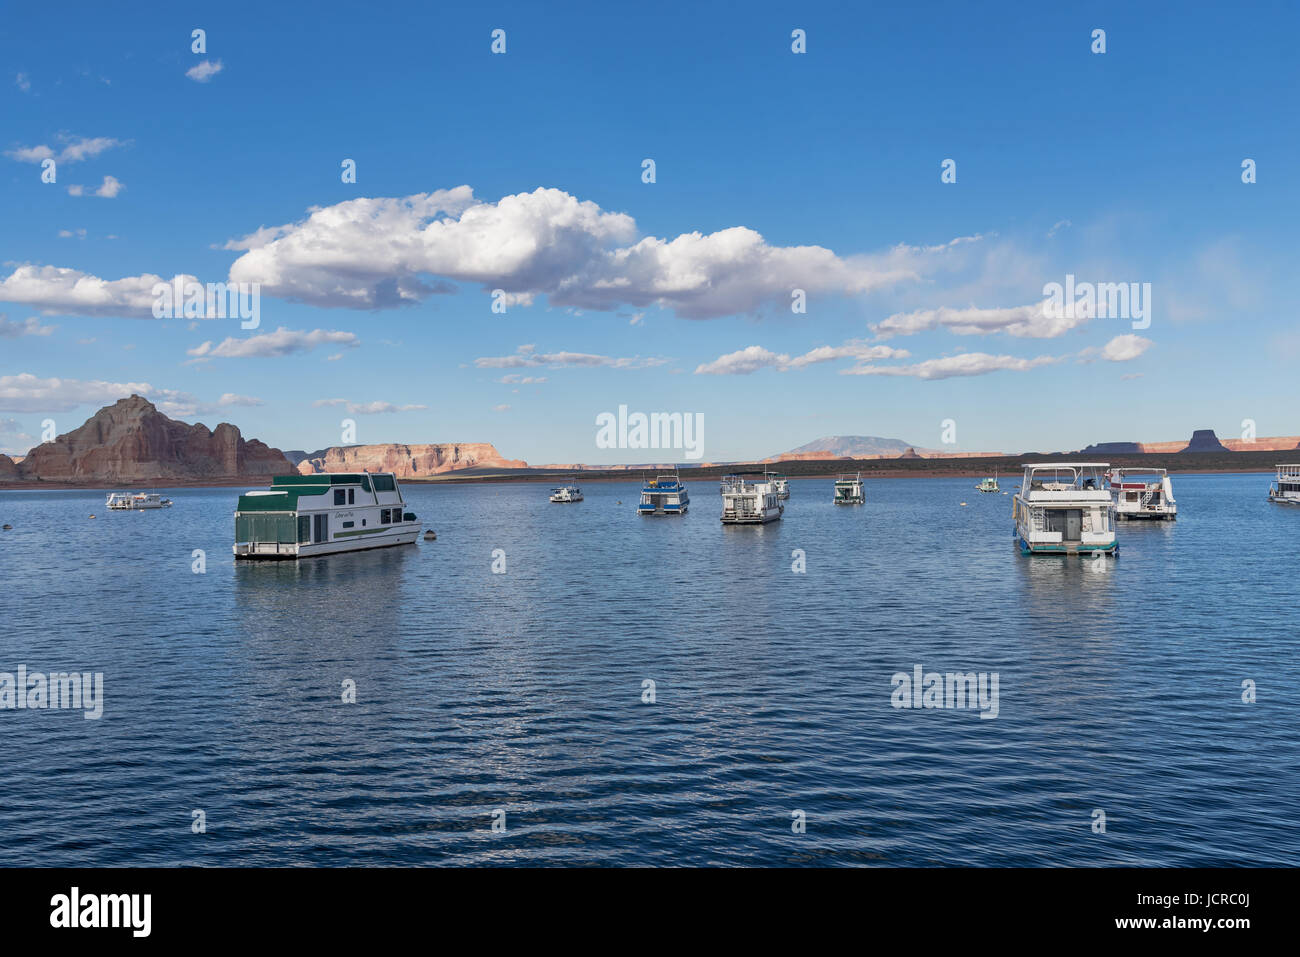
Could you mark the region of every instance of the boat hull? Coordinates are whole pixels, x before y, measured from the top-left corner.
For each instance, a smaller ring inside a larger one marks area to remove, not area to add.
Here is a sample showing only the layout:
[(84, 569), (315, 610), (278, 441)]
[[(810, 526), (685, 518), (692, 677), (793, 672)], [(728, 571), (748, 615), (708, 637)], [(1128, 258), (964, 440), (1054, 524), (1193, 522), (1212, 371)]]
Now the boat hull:
[(1300, 498), (1280, 496), (1279, 495), (1269, 494), (1269, 501), (1277, 504), (1294, 505), (1300, 505)]
[(767, 516), (748, 516), (741, 518), (734, 518), (722, 517), (721, 523), (727, 525), (757, 525), (766, 524), (780, 520), (781, 516), (779, 513)]
[(1177, 512), (1127, 512), (1117, 511), (1115, 516), (1117, 520), (1132, 521), (1175, 521), (1177, 518)]
[(391, 526), (364, 537), (316, 543), (243, 543), (234, 545), (232, 549), (236, 560), (258, 561), (293, 560), (413, 544), (418, 539), (422, 525), (418, 523), (404, 523), (400, 526)]
[(1031, 556), (1072, 556), (1091, 557), (1097, 553), (1108, 555), (1117, 555), (1119, 544), (1115, 540), (1099, 544), (1091, 543), (1087, 544), (1075, 542), (1051, 543), (1029, 543), (1024, 537), (1017, 535), (1017, 544), (1022, 555)]

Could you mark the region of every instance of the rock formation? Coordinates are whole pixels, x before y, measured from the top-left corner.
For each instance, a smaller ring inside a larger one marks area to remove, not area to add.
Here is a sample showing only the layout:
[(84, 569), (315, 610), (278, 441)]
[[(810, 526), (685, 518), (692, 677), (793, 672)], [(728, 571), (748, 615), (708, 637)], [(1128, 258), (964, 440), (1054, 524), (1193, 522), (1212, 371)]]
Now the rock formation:
[(144, 397), (133, 395), (98, 411), (79, 428), (35, 448), (17, 467), (18, 478), (25, 481), (119, 483), (180, 481), (218, 481), (256, 478), (292, 472), (292, 466), (282, 453), (256, 440), (244, 440), (238, 428), (225, 422), (211, 432), (202, 424), (190, 425), (167, 417)]
[(1181, 451), (1186, 452), (1220, 452), (1229, 451), (1220, 443), (1213, 429), (1199, 429), (1194, 431), (1189, 444)]
[(18, 470), (15, 461), (7, 455), (0, 454), (0, 481), (13, 481), (18, 479)]
[(299, 462), (296, 470), (303, 474), (318, 472), (358, 472), (364, 470), (395, 473), (398, 478), (420, 478), (469, 468), (482, 467), (510, 469), (529, 467), (523, 460), (505, 460), (491, 443), (440, 443), (411, 445), (399, 444), (384, 444), (332, 447)]

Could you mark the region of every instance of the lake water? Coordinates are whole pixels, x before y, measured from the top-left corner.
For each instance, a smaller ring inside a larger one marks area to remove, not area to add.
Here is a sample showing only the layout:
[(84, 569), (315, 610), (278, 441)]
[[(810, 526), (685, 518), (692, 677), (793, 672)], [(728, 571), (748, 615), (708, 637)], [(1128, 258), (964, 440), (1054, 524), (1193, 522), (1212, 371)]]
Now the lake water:
[[(976, 494), (973, 479), (868, 480), (865, 507), (833, 507), (830, 480), (795, 480), (783, 521), (763, 527), (721, 527), (716, 482), (694, 483), (687, 517), (643, 518), (634, 513), (640, 482), (586, 484), (584, 503), (552, 506), (542, 484), (406, 486), (409, 507), (439, 535), (435, 543), (289, 563), (233, 563), (230, 552), (236, 489), (166, 489), (176, 506), (163, 512), (107, 513), (102, 491), (0, 491), (0, 559), (4, 612), (0, 670), (103, 672), (104, 712), (98, 721), (71, 710), (1, 710), (0, 843), (9, 864), (158, 865), (626, 864), (631, 865), (1292, 865), (1300, 854), (1296, 544), (1300, 512), (1266, 502), (1270, 475), (1175, 476), (1178, 523), (1120, 525), (1118, 559), (1024, 558), (1013, 546), (1010, 496)], [(923, 671), (998, 673), (998, 717), (983, 720), (978, 709), (895, 709), (891, 675)], [(356, 681), (356, 704), (342, 703), (343, 681)], [(194, 574), (193, 549), (206, 551), (206, 572)], [(1243, 703), (1243, 680), (1255, 682), (1258, 701)], [(205, 814), (206, 833), (192, 832), (193, 811)], [(505, 573), (493, 573), (494, 549), (504, 550)], [(801, 548), (807, 572), (791, 571)]]

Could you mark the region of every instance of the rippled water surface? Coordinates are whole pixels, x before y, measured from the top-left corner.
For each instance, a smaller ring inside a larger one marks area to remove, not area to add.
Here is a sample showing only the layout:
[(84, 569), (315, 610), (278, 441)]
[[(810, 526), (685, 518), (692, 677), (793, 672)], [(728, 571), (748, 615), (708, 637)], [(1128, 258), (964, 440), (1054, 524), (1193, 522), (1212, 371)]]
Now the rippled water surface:
[[(170, 511), (109, 514), (101, 491), (0, 492), (0, 575), (4, 581), (0, 671), (103, 671), (105, 714), (95, 722), (74, 711), (0, 710), (5, 766), (0, 782), (0, 843), (7, 863), (123, 865), (592, 864), (1148, 865), (1293, 864), (1300, 858), (1297, 615), (1300, 512), (1266, 502), (1268, 475), (1176, 476), (1177, 524), (1121, 526), (1118, 559), (1025, 558), (1012, 546), (1009, 496), (976, 494), (971, 479), (869, 480), (865, 507), (833, 507), (829, 480), (794, 481), (784, 521), (764, 527), (721, 527), (716, 483), (695, 483), (689, 516), (643, 519), (633, 511), (640, 482), (586, 484), (584, 503), (552, 506), (542, 484), (406, 486), (408, 503), (439, 537), (413, 546), (297, 562), (235, 565), (230, 554), (236, 489), (172, 489)], [(923, 670), (998, 673), (999, 712), (892, 708), (892, 674)], [(357, 703), (341, 702), (344, 680), (356, 681)], [(193, 810), (205, 812), (207, 833), (191, 833)], [(193, 549), (206, 551), (206, 573), (193, 573)], [(793, 550), (804, 550), (806, 574), (792, 572)], [(1258, 701), (1242, 702), (1244, 680), (1256, 682)], [(806, 814), (806, 834), (792, 832), (793, 811)], [(504, 550), (505, 574), (493, 574), (493, 550)], [(642, 703), (644, 680), (655, 681), (655, 703)], [(1093, 833), (1094, 811), (1105, 811), (1106, 833)], [(505, 833), (491, 830), (495, 811), (505, 811)]]

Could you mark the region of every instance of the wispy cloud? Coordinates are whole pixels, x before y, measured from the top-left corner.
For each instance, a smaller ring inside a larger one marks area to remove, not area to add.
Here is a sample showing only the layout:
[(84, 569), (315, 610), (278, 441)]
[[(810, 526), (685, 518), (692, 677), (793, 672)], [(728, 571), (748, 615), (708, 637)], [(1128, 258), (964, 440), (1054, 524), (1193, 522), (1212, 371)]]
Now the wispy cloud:
[(111, 175), (104, 175), (101, 186), (87, 193), (87, 187), (80, 185), (69, 185), (68, 190), (69, 195), (76, 196), (84, 196), (89, 195), (104, 198), (114, 198), (126, 187), (121, 182)]
[(344, 399), (337, 398), (316, 400), (312, 403), (313, 407), (344, 407), (349, 414), (358, 415), (388, 414), (401, 412), (425, 410), (429, 406), (421, 404), (411, 404), (399, 405), (384, 401), (375, 401), (364, 403), (357, 403)]
[(198, 64), (186, 71), (185, 75), (196, 82), (205, 83), (224, 69), (223, 63), (219, 58), (215, 63), (205, 59)]
[(31, 317), (21, 322), (9, 320), (6, 314), (0, 314), (0, 338), (16, 338), (24, 336), (50, 336), (57, 327), (42, 325), (36, 317)]
[(280, 327), (275, 332), (247, 337), (229, 337), (215, 346), (211, 341), (206, 341), (194, 348), (187, 350), (187, 355), (193, 357), (188, 363), (208, 361), (213, 358), (279, 357), (311, 350), (321, 345), (341, 345), (354, 348), (361, 342), (354, 333), (343, 331), (318, 329), (307, 332)]
[(958, 309), (944, 307), (891, 315), (872, 328), (879, 336), (912, 335), (923, 331), (940, 328), (959, 335), (981, 335), (1001, 333), (1016, 337), (1035, 338), (1055, 338), (1086, 323), (1090, 317), (1086, 315), (1058, 316), (1049, 315), (1040, 301), (1027, 305), (1003, 308), (970, 308)]
[(544, 376), (524, 376), (519, 374), (511, 373), (501, 377), (498, 382), (502, 384), (519, 384), (523, 385), (534, 384), (541, 384), (547, 382), (548, 378)]
[(15, 78), (15, 84), (22, 92), (26, 93), (30, 91), (31, 87), (31, 83), (28, 74), (19, 71)]
[(993, 355), (975, 352), (927, 360), (912, 365), (892, 366), (864, 365), (840, 371), (845, 375), (904, 376), (930, 380), (982, 375), (1004, 370), (1025, 371), (1062, 361), (1063, 357), (1043, 356), (1032, 358), (1023, 358), (1006, 355)]
[(822, 346), (796, 357), (772, 351), (756, 345), (724, 355), (713, 361), (699, 365), (694, 372), (698, 375), (739, 375), (750, 374), (764, 368), (772, 368), (782, 371), (802, 368), (810, 365), (847, 358), (860, 361), (910, 357), (908, 351), (881, 345), (873, 345), (860, 340), (851, 340), (840, 346)]
[(665, 357), (613, 357), (595, 354), (571, 352), (537, 353), (533, 344), (519, 346), (515, 355), (508, 356), (482, 357), (474, 359), (475, 366), (481, 368), (583, 367), (595, 368), (599, 367), (624, 369), (661, 366), (673, 360)]
[(58, 149), (43, 144), (30, 147), (20, 147), (4, 152), (6, 156), (17, 161), (38, 164), (47, 159), (55, 159), (58, 164), (74, 163), (92, 158), (112, 148), (126, 145), (126, 141), (106, 137), (84, 138), (61, 134), (54, 140), (62, 146)]

